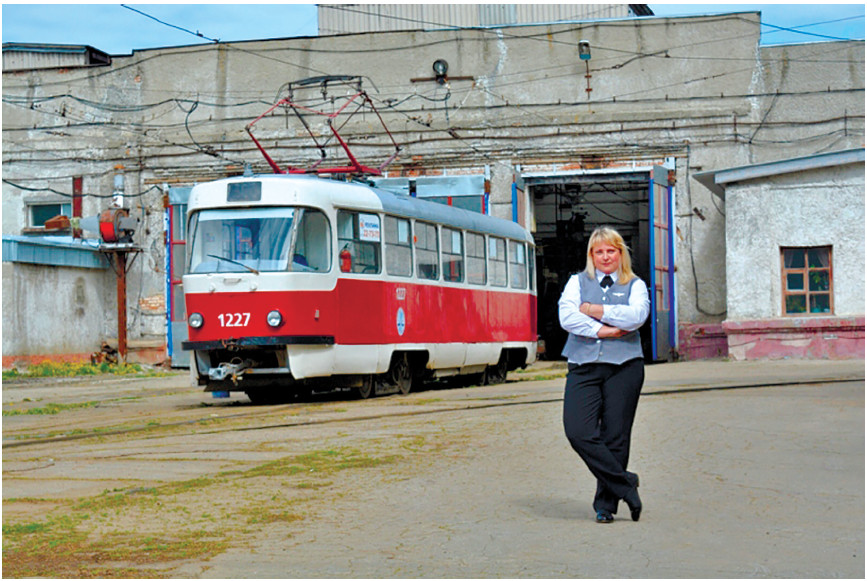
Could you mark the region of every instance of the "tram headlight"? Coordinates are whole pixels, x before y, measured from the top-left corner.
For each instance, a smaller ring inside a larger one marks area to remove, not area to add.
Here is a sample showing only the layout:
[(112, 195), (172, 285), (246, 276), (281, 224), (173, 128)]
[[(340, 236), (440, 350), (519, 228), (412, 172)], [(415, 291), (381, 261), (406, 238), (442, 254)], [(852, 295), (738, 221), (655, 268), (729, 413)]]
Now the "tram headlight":
[(198, 329), (203, 326), (204, 320), (202, 315), (198, 313), (193, 313), (189, 316), (188, 321), (191, 328)]
[(267, 324), (272, 327), (279, 327), (283, 322), (281, 313), (277, 310), (272, 310), (274, 311), (269, 312), (267, 316)]

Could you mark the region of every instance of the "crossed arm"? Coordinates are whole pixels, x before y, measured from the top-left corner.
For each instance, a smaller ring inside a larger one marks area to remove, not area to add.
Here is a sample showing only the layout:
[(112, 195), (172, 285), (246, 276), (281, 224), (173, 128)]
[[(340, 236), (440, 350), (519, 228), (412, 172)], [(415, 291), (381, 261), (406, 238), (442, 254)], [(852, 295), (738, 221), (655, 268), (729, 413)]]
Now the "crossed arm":
[[(595, 320), (600, 322), (604, 315), (604, 305), (600, 304), (594, 304), (587, 302), (582, 302), (579, 307), (579, 312)], [(597, 332), (597, 338), (621, 337), (630, 331), (602, 323)]]
[(587, 337), (602, 338), (619, 337), (640, 327), (649, 315), (649, 300), (646, 286), (639, 278), (632, 286), (627, 305), (606, 305), (581, 302), (580, 284), (578, 276), (573, 276), (566, 285), (559, 303), (559, 316), (561, 325), (566, 331)]

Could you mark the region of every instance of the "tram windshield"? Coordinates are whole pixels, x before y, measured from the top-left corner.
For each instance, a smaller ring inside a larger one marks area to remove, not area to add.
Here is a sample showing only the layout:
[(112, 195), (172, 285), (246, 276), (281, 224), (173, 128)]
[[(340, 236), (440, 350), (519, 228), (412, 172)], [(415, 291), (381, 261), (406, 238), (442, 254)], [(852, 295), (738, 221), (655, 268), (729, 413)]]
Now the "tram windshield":
[(208, 209), (197, 212), (192, 217), (190, 224), (191, 240), (189, 273), (263, 272), (289, 271), (289, 254), (294, 220), (298, 210), (294, 208), (256, 208), (252, 209)]

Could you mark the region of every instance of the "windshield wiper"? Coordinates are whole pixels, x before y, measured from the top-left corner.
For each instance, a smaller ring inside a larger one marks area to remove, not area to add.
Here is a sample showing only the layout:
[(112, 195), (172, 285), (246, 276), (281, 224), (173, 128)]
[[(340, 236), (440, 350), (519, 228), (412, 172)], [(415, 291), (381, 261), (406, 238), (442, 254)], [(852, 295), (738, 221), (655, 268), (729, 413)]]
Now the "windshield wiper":
[(259, 271), (253, 268), (238, 261), (218, 255), (209, 254), (206, 256), (226, 261), (230, 263), (238, 265), (244, 268), (257, 275), (260, 275)]

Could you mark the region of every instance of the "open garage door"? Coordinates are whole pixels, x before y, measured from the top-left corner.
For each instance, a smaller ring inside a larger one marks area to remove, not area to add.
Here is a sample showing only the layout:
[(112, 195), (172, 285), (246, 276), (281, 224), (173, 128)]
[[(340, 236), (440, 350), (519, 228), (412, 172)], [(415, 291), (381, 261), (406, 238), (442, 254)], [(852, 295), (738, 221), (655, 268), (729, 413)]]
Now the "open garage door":
[(585, 268), (587, 239), (596, 227), (606, 225), (617, 228), (632, 252), (633, 270), (648, 284), (653, 312), (641, 330), (642, 347), (647, 361), (664, 361), (670, 359), (674, 346), (674, 304), (672, 224), (671, 212), (672, 188), (668, 183), (669, 170), (663, 167), (648, 167), (599, 170), (575, 170), (548, 172), (523, 172), (520, 181), (533, 205), (537, 251), (537, 270), (539, 301), (539, 334), (545, 345), (545, 359), (559, 359), (567, 334), (559, 326), (557, 303), (568, 278)]

